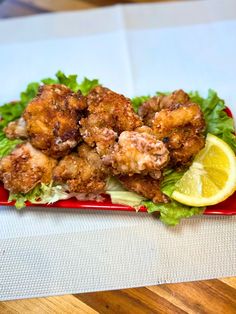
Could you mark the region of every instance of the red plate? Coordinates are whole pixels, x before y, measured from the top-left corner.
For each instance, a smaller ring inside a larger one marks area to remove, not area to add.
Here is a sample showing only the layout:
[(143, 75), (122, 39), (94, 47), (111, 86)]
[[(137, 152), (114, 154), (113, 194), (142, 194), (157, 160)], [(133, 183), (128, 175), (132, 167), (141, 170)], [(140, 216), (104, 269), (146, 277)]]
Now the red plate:
[[(40, 204), (32, 204), (27, 201), (26, 206), (32, 206), (48, 207), (71, 208), (89, 209), (104, 210), (108, 210), (131, 211), (135, 211), (135, 209), (129, 206), (117, 204), (113, 204), (107, 194), (105, 197), (106, 200), (102, 202), (90, 201), (80, 201), (75, 198), (73, 198), (66, 200), (61, 200), (52, 204), (48, 205)], [(223, 202), (216, 205), (207, 207), (204, 214), (209, 215), (236, 215), (236, 192), (233, 195)], [(8, 191), (4, 189), (4, 187), (0, 185), (0, 205), (9, 206), (13, 206), (15, 202), (8, 202)], [(145, 212), (148, 210), (144, 207), (141, 207), (139, 211)]]
[[(105, 200), (101, 202), (91, 201), (80, 201), (75, 198), (73, 198), (66, 200), (61, 200), (52, 204), (48, 205), (40, 204), (32, 204), (27, 201), (26, 206), (32, 206), (48, 207), (71, 208), (89, 209), (104, 210), (108, 210), (131, 211), (135, 211), (135, 209), (131, 207), (126, 205), (114, 204), (111, 201), (109, 196), (105, 194)], [(205, 215), (236, 215), (236, 192), (233, 195), (223, 202), (213, 206), (208, 206), (204, 212)], [(4, 189), (3, 185), (0, 185), (0, 205), (9, 206), (13, 206), (15, 202), (8, 202), (8, 191)], [(232, 117), (231, 111), (227, 107), (226, 111), (228, 115)], [(139, 211), (141, 212), (145, 212), (148, 210), (144, 207), (141, 207)]]

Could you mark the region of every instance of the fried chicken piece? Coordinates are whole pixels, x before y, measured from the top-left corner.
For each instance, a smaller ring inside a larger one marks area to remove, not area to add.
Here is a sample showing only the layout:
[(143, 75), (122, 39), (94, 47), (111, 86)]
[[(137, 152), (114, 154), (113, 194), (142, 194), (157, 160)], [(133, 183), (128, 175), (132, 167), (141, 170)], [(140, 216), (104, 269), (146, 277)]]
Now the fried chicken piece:
[(26, 193), (36, 186), (39, 182), (45, 183), (49, 183), (52, 179), (52, 170), (56, 165), (57, 161), (47, 156), (38, 150), (32, 147), (31, 143), (24, 143), (19, 145), (14, 149), (10, 155), (3, 157), (0, 161), (0, 180), (4, 182), (4, 187), (8, 190), (13, 193)]
[(139, 114), (146, 125), (152, 128), (153, 132), (159, 140), (162, 140), (166, 145), (170, 153), (170, 163), (174, 166), (186, 166), (192, 159), (205, 145), (205, 139), (204, 135), (205, 125), (203, 114), (200, 107), (196, 104), (191, 102), (189, 96), (182, 90), (178, 90), (169, 95), (155, 96), (143, 103), (139, 109)]
[(38, 95), (27, 106), (23, 115), (26, 122), (26, 126), (29, 139), (33, 146), (41, 150), (46, 154), (52, 157), (57, 158), (62, 157), (69, 153), (78, 143), (80, 139), (79, 127), (78, 123), (81, 110), (86, 109), (86, 103), (83, 96), (79, 93), (75, 93), (65, 86), (57, 84), (45, 85), (40, 87)]
[[(198, 134), (194, 134), (193, 136), (189, 135), (186, 139), (187, 140), (182, 139), (183, 143), (178, 149), (174, 149), (170, 150), (170, 154), (172, 159), (172, 162), (179, 167), (182, 168), (190, 163), (194, 157), (200, 150), (204, 148), (205, 144), (205, 137), (202, 135)], [(166, 146), (170, 147), (170, 144)]]
[(157, 138), (165, 143), (167, 147), (170, 152), (171, 162), (175, 165), (182, 165), (186, 164), (191, 161), (194, 156), (204, 147), (205, 143), (205, 139), (203, 133), (205, 129), (205, 123), (203, 115), (201, 109), (198, 105), (193, 103), (190, 103), (185, 105), (181, 105), (177, 104), (169, 109), (163, 109), (155, 114), (152, 124), (152, 129)]
[(166, 166), (169, 160), (169, 154), (167, 149), (164, 144), (160, 141), (153, 135), (147, 133), (143, 133), (132, 131), (125, 131), (120, 134), (117, 144), (116, 143), (112, 152), (103, 157), (104, 164), (111, 167), (111, 171), (115, 174), (123, 174), (132, 175), (136, 173), (145, 174), (149, 174), (156, 179), (161, 177), (161, 169)]
[(53, 176), (55, 181), (59, 183), (66, 183), (68, 186), (70, 192), (83, 193), (89, 194), (90, 193), (100, 193), (105, 192), (106, 181), (107, 175), (107, 171), (95, 149), (90, 147), (85, 143), (78, 147), (78, 153), (73, 153), (65, 157), (60, 161), (58, 165), (54, 170)]
[[(80, 121), (80, 125), (82, 126), (80, 130), (82, 136), (84, 140), (89, 146), (94, 147), (95, 147), (100, 156), (104, 155), (111, 150), (112, 150), (116, 140), (118, 136), (118, 133), (112, 130), (114, 129), (105, 126), (110, 125), (108, 124), (110, 120), (109, 115), (105, 115), (105, 113), (103, 116), (94, 114), (90, 114), (87, 118), (82, 118)], [(107, 119), (107, 123), (104, 121)], [(104, 123), (104, 127), (102, 126)]]
[(160, 180), (156, 180), (149, 176), (144, 176), (137, 174), (136, 174), (132, 176), (119, 176), (118, 178), (119, 180), (126, 189), (133, 191), (139, 194), (140, 194), (146, 198), (151, 200), (155, 203), (159, 203), (168, 202), (168, 198), (161, 192), (160, 187)]
[(3, 130), (7, 138), (12, 139), (26, 139), (27, 137), (27, 133), (25, 120), (22, 117), (18, 119), (9, 123), (8, 124)]
[(155, 113), (160, 111), (163, 109), (167, 109), (173, 106), (174, 105), (179, 104), (184, 105), (189, 103), (190, 99), (187, 93), (186, 93), (182, 90), (178, 90), (168, 95), (155, 96), (146, 101), (139, 107), (138, 114), (139, 114), (146, 125), (150, 126), (152, 125), (152, 121), (155, 115)]
[(143, 124), (140, 118), (134, 111), (130, 100), (122, 95), (116, 93), (102, 86), (97, 86), (91, 91), (87, 97), (88, 111), (88, 117), (80, 119), (80, 123), (81, 127), (80, 132), (85, 142), (92, 147), (96, 146), (98, 152), (101, 157), (112, 149), (116, 139), (122, 131), (131, 131)]
[(200, 132), (205, 126), (202, 112), (200, 108), (197, 104), (192, 103), (187, 105), (177, 105), (169, 109), (164, 109), (156, 113), (152, 124), (152, 128), (157, 137), (161, 139), (167, 136), (172, 132), (175, 133), (176, 129), (181, 128), (181, 130), (184, 126), (188, 126), (196, 132)]

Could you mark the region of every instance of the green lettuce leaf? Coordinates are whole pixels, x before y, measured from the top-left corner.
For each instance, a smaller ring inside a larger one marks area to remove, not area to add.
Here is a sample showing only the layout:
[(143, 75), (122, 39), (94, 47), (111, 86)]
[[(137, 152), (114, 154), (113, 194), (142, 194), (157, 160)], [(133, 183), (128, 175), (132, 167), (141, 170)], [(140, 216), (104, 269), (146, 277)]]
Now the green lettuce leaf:
[(148, 213), (160, 212), (160, 220), (167, 225), (172, 226), (174, 226), (180, 223), (181, 219), (190, 217), (195, 215), (199, 215), (203, 213), (204, 209), (205, 208), (192, 207), (186, 206), (177, 202), (173, 200), (172, 199), (169, 203), (165, 203), (155, 204), (151, 201), (143, 201), (142, 204), (148, 209)]
[(204, 117), (206, 121), (206, 133), (210, 133), (217, 136), (223, 140), (230, 145), (232, 149), (236, 152), (236, 137), (234, 133), (235, 132), (233, 119), (227, 115), (225, 111), (226, 107), (224, 100), (218, 97), (217, 93), (213, 90), (209, 89), (207, 98), (201, 97), (197, 91), (189, 93), (192, 102), (199, 104), (204, 114)]
[(0, 132), (0, 141), (4, 139), (5, 138), (6, 138), (5, 134), (1, 129)]
[(131, 99), (132, 105), (135, 112), (138, 112), (139, 107), (146, 101), (152, 97), (150, 96), (137, 96), (139, 97), (135, 97)]
[(100, 85), (98, 80), (97, 79), (91, 80), (89, 80), (89, 79), (85, 77), (81, 83), (79, 85), (79, 89), (85, 97), (91, 90), (92, 89), (97, 86)]
[(72, 90), (72, 91), (77, 92), (79, 88), (79, 86), (77, 82), (77, 75), (74, 74), (66, 76), (62, 71), (58, 71), (56, 74), (56, 76), (60, 84), (64, 84), (65, 85)]
[(22, 114), (25, 108), (29, 101), (33, 99), (36, 95), (38, 91), (39, 85), (39, 83), (37, 83), (33, 82), (33, 83), (28, 84), (26, 90), (21, 93), (19, 101), (10, 102), (0, 106), (0, 131), (10, 122), (19, 118)]
[(45, 84), (63, 84), (68, 87), (75, 92), (77, 92), (79, 90), (81, 91), (83, 95), (87, 95), (90, 91), (93, 88), (99, 85), (99, 81), (97, 79), (91, 80), (85, 77), (81, 83), (78, 83), (77, 79), (77, 75), (74, 74), (66, 76), (62, 71), (58, 71), (56, 74), (56, 78), (46, 78), (42, 80), (41, 81)]
[(161, 183), (161, 191), (165, 194), (170, 197), (173, 192), (175, 188), (175, 184), (181, 179), (185, 172), (186, 171), (177, 171), (173, 169), (165, 169), (163, 173), (163, 179)]
[(57, 84), (59, 84), (59, 80), (56, 78), (45, 78), (41, 80), (42, 83), (46, 85)]
[(66, 187), (61, 185), (55, 185), (54, 186), (52, 182), (48, 185), (44, 184), (43, 183), (39, 184), (26, 194), (21, 193), (15, 194), (11, 193), (10, 192), (8, 201), (15, 201), (15, 206), (17, 209), (21, 209), (25, 207), (26, 205), (25, 203), (28, 201), (34, 204), (50, 204), (63, 199), (67, 199), (73, 196), (68, 192), (67, 191)]
[(37, 95), (40, 84), (36, 82), (29, 83), (25, 91), (21, 93), (20, 100), (21, 98), (21, 103), (23, 104), (24, 108), (25, 108), (28, 103)]
[(17, 145), (22, 142), (21, 140), (17, 139), (11, 140), (5, 137), (1, 139), (0, 140), (0, 158), (1, 158), (9, 154), (15, 147)]
[(56, 74), (56, 78), (45, 78), (40, 81), (47, 85), (50, 84), (62, 84), (68, 87), (75, 92), (77, 92), (79, 88), (79, 85), (77, 81), (77, 75), (74, 74), (66, 76), (62, 71), (58, 71)]

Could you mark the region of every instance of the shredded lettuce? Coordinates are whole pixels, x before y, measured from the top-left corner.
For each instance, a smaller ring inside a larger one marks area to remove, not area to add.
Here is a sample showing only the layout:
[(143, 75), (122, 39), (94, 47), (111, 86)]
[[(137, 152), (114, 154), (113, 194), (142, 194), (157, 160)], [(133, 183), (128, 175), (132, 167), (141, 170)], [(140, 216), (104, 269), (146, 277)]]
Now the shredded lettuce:
[(8, 201), (15, 201), (15, 206), (17, 209), (21, 209), (25, 207), (26, 205), (25, 203), (28, 201), (34, 203), (40, 198), (43, 192), (41, 188), (42, 185), (39, 184), (27, 193), (25, 194), (21, 193), (13, 194), (15, 193), (10, 193), (9, 196)]
[(27, 193), (25, 194), (21, 193), (15, 194), (11, 193), (10, 192), (8, 201), (15, 201), (15, 206), (17, 209), (21, 209), (25, 207), (26, 206), (26, 202), (28, 201), (34, 204), (50, 204), (56, 202), (56, 201), (70, 198), (72, 196), (67, 190), (66, 186), (59, 185), (55, 185), (54, 186), (52, 182), (48, 185), (44, 184), (43, 183), (39, 184)]
[(117, 204), (127, 205), (133, 207), (137, 210), (138, 210), (141, 205), (143, 200), (145, 200), (146, 199), (142, 196), (134, 192), (127, 191), (118, 180), (114, 177), (110, 177), (107, 181), (106, 188), (106, 194), (109, 194), (111, 198), (112, 203)]
[(1, 158), (9, 154), (15, 147), (17, 145), (22, 142), (21, 140), (17, 139), (11, 140), (5, 137), (6, 138), (0, 139), (0, 158)]
[(123, 186), (118, 179), (112, 176), (111, 176), (107, 179), (106, 186), (105, 190), (108, 191), (127, 191)]
[(117, 204), (127, 205), (132, 207), (136, 209), (138, 212), (138, 210), (142, 204), (142, 200), (143, 202), (145, 199), (144, 197), (134, 192), (126, 191), (111, 191), (109, 190), (105, 192), (110, 195), (112, 203)]

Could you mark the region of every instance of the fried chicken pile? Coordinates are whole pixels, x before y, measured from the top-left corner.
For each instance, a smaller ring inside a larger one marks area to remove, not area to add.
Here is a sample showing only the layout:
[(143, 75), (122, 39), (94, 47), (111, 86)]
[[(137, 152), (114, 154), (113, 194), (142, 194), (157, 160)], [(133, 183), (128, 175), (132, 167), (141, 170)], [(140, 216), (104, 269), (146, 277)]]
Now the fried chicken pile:
[(191, 101), (187, 93), (181, 90), (176, 91), (171, 94), (152, 97), (141, 105), (137, 115), (134, 111), (130, 99), (101, 86), (94, 87), (87, 96), (83, 96), (79, 90), (76, 94), (64, 85), (54, 84), (41, 86), (36, 97), (28, 104), (21, 118), (8, 124), (4, 131), (9, 139), (21, 138), (24, 144), (19, 144), (10, 154), (0, 160), (0, 179), (4, 184), (5, 188), (14, 193), (26, 193), (40, 183), (51, 183), (66, 185), (69, 192), (80, 193), (85, 195), (100, 194), (106, 192), (106, 184), (109, 176), (115, 176), (126, 189), (140, 194), (156, 203), (168, 202), (168, 198), (162, 193), (160, 187), (163, 176), (163, 170), (169, 167), (181, 168), (189, 164), (197, 153), (204, 147), (205, 141), (204, 133), (205, 125), (203, 114), (199, 106)]

